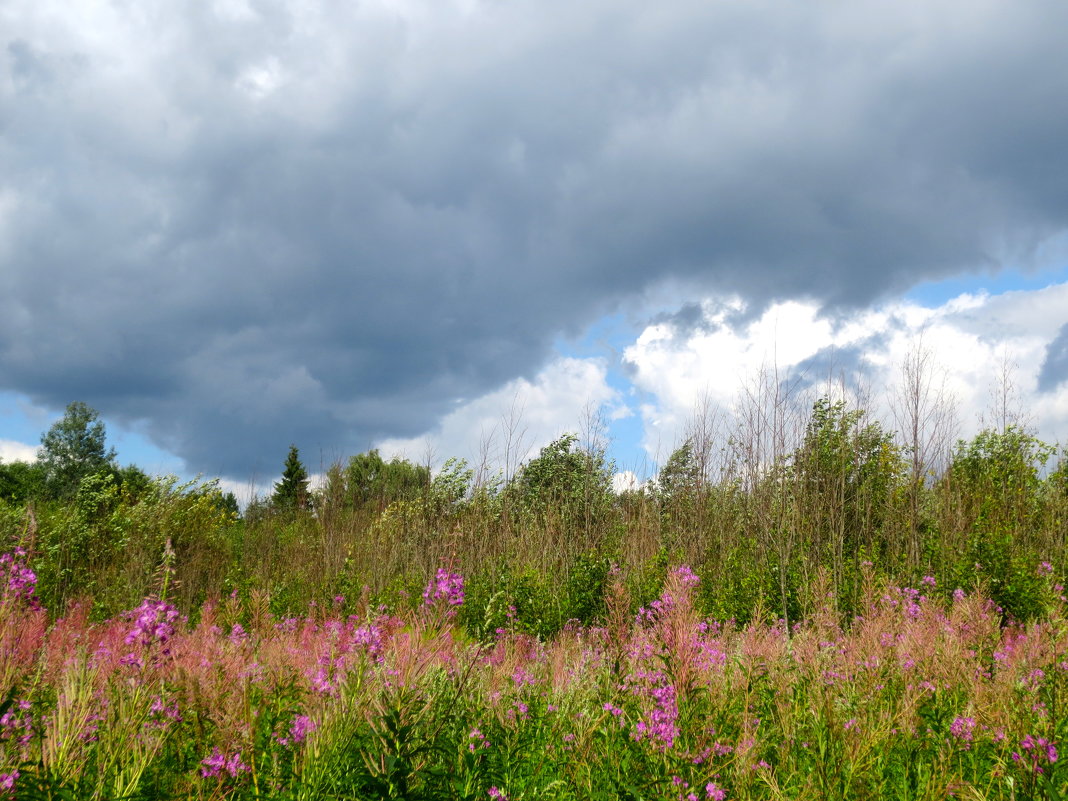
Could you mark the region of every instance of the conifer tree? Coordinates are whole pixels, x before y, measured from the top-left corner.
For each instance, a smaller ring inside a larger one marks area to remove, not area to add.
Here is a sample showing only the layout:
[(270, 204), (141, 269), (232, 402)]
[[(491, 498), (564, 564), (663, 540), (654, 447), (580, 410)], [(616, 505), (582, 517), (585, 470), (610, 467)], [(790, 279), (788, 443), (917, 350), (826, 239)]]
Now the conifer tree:
[(285, 464), (281, 481), (275, 485), (274, 492), (271, 501), (273, 506), (280, 509), (303, 509), (307, 508), (310, 498), (308, 482), (308, 474), (299, 457), (299, 451), (295, 445), (291, 445)]

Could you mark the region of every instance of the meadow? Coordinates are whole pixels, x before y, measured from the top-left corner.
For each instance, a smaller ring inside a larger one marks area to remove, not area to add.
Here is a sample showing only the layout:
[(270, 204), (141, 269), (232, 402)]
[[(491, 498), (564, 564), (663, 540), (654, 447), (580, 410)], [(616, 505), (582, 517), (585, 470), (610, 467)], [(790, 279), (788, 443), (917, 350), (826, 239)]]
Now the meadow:
[(10, 491), (0, 502), (0, 582), (0, 797), (89, 799), (865, 799), (1059, 799), (1068, 794), (1068, 768), (1058, 754), (1068, 729), (1068, 604), (1065, 599), (1068, 472), (1063, 454), (1016, 425), (992, 428), (937, 453), (884, 428), (844, 402), (812, 403), (791, 436), (777, 424), (714, 438), (698, 425), (662, 468), (657, 484), (622, 492), (611, 489), (612, 467), (595, 441), (568, 434), (513, 470), (494, 476), (452, 460), (438, 470), (369, 452), (328, 469), (321, 487), (284, 483), (239, 514), (214, 482), (186, 483), (115, 469), (81, 475), (69, 493)]
[(750, 798), (1059, 798), (1068, 779), (1056, 749), (1068, 731), (1068, 626), (1062, 597), (1046, 620), (1007, 626), (990, 598), (957, 589), (948, 603), (930, 599), (933, 578), (920, 589), (865, 585), (862, 613), (843, 629), (830, 595), (812, 617), (787, 629), (781, 621), (710, 622), (693, 607), (699, 579), (686, 565), (671, 570), (659, 597), (632, 615), (622, 582), (611, 582), (608, 610), (602, 625), (570, 624), (547, 641), (505, 626), (478, 642), (458, 628), (456, 619), (465, 602), (462, 576), (442, 570), (428, 586), (418, 609), (402, 617), (372, 607), (344, 617), (336, 608), (313, 608), (304, 616), (279, 619), (261, 609), (252, 615), (234, 598), (203, 607), (195, 625), (164, 601), (149, 601), (117, 618), (92, 624), (79, 604), (51, 625), (33, 599), (31, 574), (17, 556), (5, 562), (10, 579), (2, 610), (3, 680), (11, 689), (0, 717), (1, 788), (16, 798), (463, 798), (745, 799)]

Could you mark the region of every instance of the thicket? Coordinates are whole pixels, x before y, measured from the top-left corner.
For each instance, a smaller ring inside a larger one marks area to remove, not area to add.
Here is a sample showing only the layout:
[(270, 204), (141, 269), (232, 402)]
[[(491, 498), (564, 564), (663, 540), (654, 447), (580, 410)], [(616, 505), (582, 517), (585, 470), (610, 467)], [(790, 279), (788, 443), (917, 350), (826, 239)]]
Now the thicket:
[(912, 587), (929, 578), (947, 600), (954, 589), (982, 590), (999, 605), (1005, 618), (1026, 621), (1045, 614), (1048, 600), (1038, 568), (1065, 583), (1068, 522), (1068, 464), (1065, 455), (1009, 420), (949, 447), (916, 386), (894, 432), (875, 420), (860, 405), (822, 396), (797, 413), (771, 381), (751, 390), (732, 427), (722, 432), (708, 413), (696, 415), (688, 436), (665, 462), (655, 483), (619, 493), (611, 487), (614, 470), (602, 445), (567, 433), (506, 476), (450, 459), (439, 470), (370, 452), (329, 468), (320, 487), (310, 489), (296, 447), (289, 449), (285, 475), (272, 496), (253, 501), (241, 516), (235, 500), (212, 481), (180, 482), (117, 466), (93, 411), (76, 403), (45, 437), (37, 464), (0, 464), (0, 536), (6, 551), (21, 546), (38, 578), (38, 594), (46, 609), (58, 616), (73, 600), (91, 600), (94, 619), (110, 617), (150, 597), (163, 598), (194, 618), (205, 601), (230, 596), (267, 606), (276, 615), (303, 613), (312, 603), (342, 610), (382, 605), (399, 612), (416, 607), (428, 579), (442, 566), (464, 573), (468, 595), (459, 622), (476, 637), (507, 627), (545, 638), (572, 620), (590, 624), (603, 618), (610, 586), (621, 585), (633, 610), (657, 597), (670, 566), (687, 563), (701, 579), (696, 605), (703, 615), (745, 623), (755, 616), (795, 622), (823, 604), (820, 592), (831, 593), (842, 621), (860, 610), (862, 577), (871, 571), (886, 582)]

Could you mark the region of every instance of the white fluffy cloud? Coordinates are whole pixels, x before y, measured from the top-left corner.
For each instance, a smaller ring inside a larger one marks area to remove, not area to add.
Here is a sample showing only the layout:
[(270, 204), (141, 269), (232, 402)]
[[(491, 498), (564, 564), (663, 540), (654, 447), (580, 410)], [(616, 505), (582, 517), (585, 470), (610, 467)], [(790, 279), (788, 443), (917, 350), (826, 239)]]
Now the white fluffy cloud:
[(18, 461), (31, 462), (36, 461), (37, 455), (37, 447), (20, 442), (6, 439), (0, 439), (0, 462), (9, 462)]
[[(492, 468), (510, 469), (535, 455), (541, 447), (567, 431), (580, 432), (591, 415), (602, 413), (606, 419), (616, 419), (629, 413), (619, 393), (607, 383), (607, 365), (600, 359), (560, 358), (550, 363), (531, 380), (523, 378), (512, 381), (500, 389), (458, 406), (432, 431), (422, 436), (404, 439), (381, 439), (375, 445), (384, 456), (398, 455), (416, 461), (424, 461), (429, 454), (432, 463), (451, 456), (466, 458), (473, 467), (486, 460)], [(512, 444), (509, 452), (509, 429)]]
[(889, 421), (889, 405), (905, 356), (920, 342), (934, 357), (934, 370), (944, 376), (944, 394), (955, 401), (961, 437), (994, 422), (995, 393), (1007, 377), (1009, 413), (1050, 442), (1068, 439), (1068, 381), (1041, 392), (1038, 381), (1050, 345), (1064, 324), (1068, 300), (1068, 283), (1037, 290), (959, 296), (935, 308), (901, 300), (859, 312), (822, 316), (816, 304), (794, 301), (775, 304), (757, 317), (737, 321), (742, 301), (705, 300), (698, 324), (681, 325), (670, 320), (648, 326), (622, 356), (636, 387), (651, 399), (641, 409), (645, 429), (643, 446), (652, 458), (662, 460), (679, 438), (700, 397), (729, 412), (746, 383), (764, 369), (808, 386), (815, 394), (842, 380), (861, 383), (870, 395), (872, 412)]

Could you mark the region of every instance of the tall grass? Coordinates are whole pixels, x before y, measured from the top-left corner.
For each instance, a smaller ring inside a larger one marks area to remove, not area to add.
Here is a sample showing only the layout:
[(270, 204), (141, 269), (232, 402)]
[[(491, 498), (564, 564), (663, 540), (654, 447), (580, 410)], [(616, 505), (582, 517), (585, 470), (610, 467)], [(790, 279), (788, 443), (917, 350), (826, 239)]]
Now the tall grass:
[[(214, 484), (157, 479), (135, 493), (91, 475), (70, 502), (0, 503), (0, 536), (9, 547), (24, 547), (39, 578), (39, 593), (47, 608), (60, 613), (72, 600), (88, 599), (94, 619), (109, 617), (163, 591), (183, 614), (196, 615), (206, 600), (236, 593), (243, 600), (264, 597), (274, 615), (298, 614), (311, 602), (329, 605), (342, 596), (347, 612), (381, 602), (398, 611), (415, 604), (428, 578), (443, 563), (462, 569), (484, 615), (464, 614), (470, 632), (497, 627), (511, 606), (518, 625), (544, 637), (573, 619), (592, 624), (603, 611), (609, 571), (615, 566), (624, 572), (635, 607), (654, 598), (668, 563), (688, 563), (704, 581), (696, 603), (707, 614), (746, 621), (758, 605), (791, 623), (810, 613), (813, 578), (826, 574), (843, 620), (855, 613), (866, 561), (888, 582), (913, 585), (930, 574), (945, 588), (981, 583), (1009, 616), (1023, 621), (1041, 613), (1033, 564), (1047, 561), (1061, 581), (1068, 577), (1068, 466), (1063, 455), (1016, 427), (985, 431), (940, 457), (918, 458), (859, 409), (821, 398), (804, 415), (788, 409), (767, 391), (731, 432), (700, 424), (663, 468), (659, 485), (617, 494), (609, 489), (610, 470), (601, 453), (579, 450), (573, 437), (556, 442), (508, 481), (473, 482), (473, 472), (455, 463), (432, 479), (428, 471), (410, 471), (424, 483), (373, 491), (354, 485), (351, 472), (336, 468), (309, 509), (278, 509), (257, 501), (241, 520), (226, 509)], [(933, 460), (944, 466), (938, 475), (927, 470)]]
[[(1067, 780), (1055, 751), (1064, 741), (1068, 647), (1063, 584), (1068, 576), (1068, 466), (1062, 454), (1009, 422), (950, 448), (934, 447), (924, 403), (912, 404), (903, 436), (883, 428), (859, 407), (826, 397), (800, 408), (778, 381), (754, 383), (730, 430), (700, 415), (652, 487), (616, 494), (601, 444), (565, 436), (504, 480), (450, 461), (440, 473), (370, 457), (333, 469), (309, 508), (277, 508), (262, 500), (236, 518), (212, 483), (155, 479), (133, 489), (90, 475), (69, 501), (0, 502), (0, 535), (9, 553), (0, 559), (0, 789), (25, 798), (945, 798), (1059, 798)], [(366, 485), (369, 467), (394, 469), (388, 481)]]
[(469, 604), (460, 575), (442, 569), (424, 589), (418, 606), (400, 617), (370, 608), (350, 617), (316, 606), (300, 617), (281, 618), (233, 600), (203, 608), (194, 625), (165, 602), (149, 600), (124, 615), (94, 623), (78, 608), (43, 632), (30, 595), (6, 591), (0, 611), (2, 629), (37, 631), (34, 652), (4, 652), (5, 699), (0, 719), (0, 792), (16, 798), (382, 799), (607, 798), (657, 799), (1058, 798), (1068, 791), (1068, 770), (1056, 751), (1068, 733), (1068, 622), (1062, 591), (1042, 570), (1043, 621), (1006, 626), (996, 604), (981, 592), (959, 590), (943, 600), (930, 578), (918, 588), (884, 585), (869, 568), (861, 581), (859, 615), (843, 626), (826, 574), (817, 578), (819, 601), (805, 621), (792, 624), (757, 614), (747, 624), (707, 619), (697, 605), (703, 582), (688, 566), (669, 569), (657, 597), (632, 615), (622, 574), (613, 576), (603, 626), (568, 625), (550, 639), (538, 639), (509, 624), (480, 641), (465, 634), (456, 621)]

